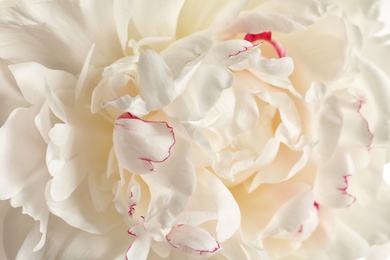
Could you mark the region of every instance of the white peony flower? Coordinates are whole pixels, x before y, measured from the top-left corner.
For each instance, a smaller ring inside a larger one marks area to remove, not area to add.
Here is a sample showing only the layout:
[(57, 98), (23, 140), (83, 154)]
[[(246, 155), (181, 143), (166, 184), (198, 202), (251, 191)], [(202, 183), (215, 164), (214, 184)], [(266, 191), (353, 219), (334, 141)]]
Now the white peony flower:
[(384, 259), (390, 255), (390, 188), (383, 179), (383, 166), (388, 160), (390, 124), (390, 71), (387, 65), (390, 54), (387, 35), (378, 36), (383, 24), (378, 18), (383, 1), (247, 0), (188, 0), (40, 1), (21, 0), (17, 1), (0, 1), (0, 68), (2, 83), (0, 90), (0, 199), (1, 259), (187, 259), (200, 258), (223, 259)]

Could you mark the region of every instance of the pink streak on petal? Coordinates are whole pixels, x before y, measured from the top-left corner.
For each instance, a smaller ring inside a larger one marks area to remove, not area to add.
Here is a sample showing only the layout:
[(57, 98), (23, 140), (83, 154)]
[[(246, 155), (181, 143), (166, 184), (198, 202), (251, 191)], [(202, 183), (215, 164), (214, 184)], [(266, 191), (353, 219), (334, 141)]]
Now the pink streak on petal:
[(350, 202), (350, 204), (346, 206), (348, 207), (352, 205), (352, 204), (356, 202), (356, 197), (348, 193), (347, 190), (349, 185), (348, 182), (348, 177), (353, 176), (351, 175), (344, 175), (343, 178), (345, 183), (345, 187), (344, 187), (337, 189), (339, 190), (343, 193), (342, 194), (346, 195), (352, 198), (353, 200), (351, 204)]
[[(163, 159), (164, 160), (156, 161), (149, 158), (144, 158), (142, 157), (138, 159), (145, 161), (146, 161), (151, 165), (151, 169), (149, 171), (153, 172), (154, 170), (154, 165), (151, 163), (162, 163), (166, 161), (171, 155), (171, 150), (174, 145), (175, 145), (176, 141), (176, 140), (173, 129), (167, 122), (163, 121), (156, 121), (150, 120), (152, 121), (140, 119), (136, 116), (135, 116), (128, 112), (124, 113), (116, 119), (120, 119), (127, 118), (134, 119), (142, 121), (146, 123), (164, 123), (169, 130), (170, 128), (170, 132), (174, 141), (173, 141), (172, 145), (168, 148), (168, 156)], [(116, 123), (116, 125), (121, 126), (119, 123)]]
[(318, 202), (315, 201), (313, 205), (316, 209), (318, 212), (320, 208), (320, 207), (318, 203)]
[(127, 253), (130, 249), (134, 242), (132, 242), (126, 251), (125, 257), (127, 259), (125, 260), (129, 260), (127, 256)]
[[(129, 234), (135, 237), (137, 237), (137, 235), (130, 230), (132, 229), (130, 229), (126, 232)], [(131, 246), (130, 244), (130, 246), (129, 249)]]
[(250, 42), (254, 42), (258, 40), (263, 40), (270, 43), (275, 49), (280, 59), (281, 58), (286, 56), (286, 51), (284, 47), (276, 41), (272, 39), (272, 32), (264, 32), (257, 34), (253, 34), (249, 33), (245, 35), (244, 40), (246, 40)]
[(171, 246), (176, 249), (179, 249), (180, 247), (180, 245), (176, 245), (170, 240), (172, 239), (169, 239), (168, 235), (164, 236), (166, 237), (166, 239)]
[(370, 138), (370, 142), (367, 146), (367, 149), (370, 150), (371, 148), (372, 142), (373, 144), (374, 135), (371, 130), (369, 126), (368, 122), (364, 117), (361, 112), (362, 107), (365, 102), (364, 98), (363, 97), (358, 100), (359, 104), (357, 111), (357, 112), (359, 115), (363, 120), (367, 130), (369, 132)]
[[(191, 248), (195, 251), (199, 253), (199, 255), (202, 255), (204, 253), (213, 253), (220, 249), (221, 247), (218, 241), (215, 240), (217, 246), (211, 250), (203, 250)], [(181, 245), (179, 244), (174, 244), (170, 238), (166, 234), (166, 239), (171, 246), (176, 249), (180, 249), (181, 247)], [(177, 224), (177, 225), (172, 227), (172, 230), (179, 227), (184, 226), (184, 224)]]
[(242, 53), (244, 53), (253, 49), (257, 47), (259, 44), (255, 45), (254, 45), (247, 47), (248, 46), (243, 46), (244, 49), (239, 51), (238, 52), (234, 54), (230, 54), (229, 57), (229, 58), (237, 56)]
[(203, 253), (213, 253), (220, 249), (221, 248), (219, 243), (217, 242), (219, 241), (216, 241), (217, 245), (214, 249), (210, 250), (195, 250), (198, 251), (201, 256), (202, 254)]
[(303, 232), (303, 225), (302, 223), (299, 227), (298, 231), (296, 232), (301, 233)]
[(129, 208), (128, 214), (131, 218), (135, 212), (135, 206), (138, 204), (134, 203), (130, 205)]

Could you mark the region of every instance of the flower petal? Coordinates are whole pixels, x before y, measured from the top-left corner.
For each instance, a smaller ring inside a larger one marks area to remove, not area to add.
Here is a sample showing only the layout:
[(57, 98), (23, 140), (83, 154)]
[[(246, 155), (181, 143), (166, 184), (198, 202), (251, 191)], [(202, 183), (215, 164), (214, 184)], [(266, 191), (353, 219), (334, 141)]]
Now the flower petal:
[(113, 3), (113, 7), (115, 23), (118, 36), (121, 45), (123, 50), (127, 47), (128, 35), (128, 27), (130, 20), (132, 16), (133, 6), (135, 1), (133, 0), (114, 0)]
[(356, 198), (352, 195), (347, 192), (348, 186), (348, 178), (355, 173), (354, 164), (352, 159), (350, 155), (346, 152), (338, 148), (331, 158), (326, 164), (319, 167), (314, 184), (313, 191), (315, 195), (315, 199), (318, 203), (337, 208), (350, 206), (355, 202)]
[[(175, 36), (176, 32), (177, 20), (182, 6), (185, 0), (151, 1), (153, 0), (136, 0), (134, 5), (132, 22), (133, 21), (140, 34), (144, 37), (159, 36)], [(161, 26), (162, 23), (165, 26)]]
[(231, 34), (244, 33), (248, 33), (255, 34), (260, 33), (266, 31), (276, 31), (286, 33), (288, 33), (294, 30), (301, 29), (301, 30), (305, 28), (303, 24), (285, 15), (280, 14), (276, 13), (262, 13), (255, 11), (242, 11), (239, 15), (224, 31)]
[(146, 104), (148, 110), (156, 110), (161, 108), (166, 105), (174, 99), (176, 95), (174, 85), (172, 72), (166, 63), (159, 54), (151, 50), (148, 50), (143, 52), (140, 56), (139, 63), (139, 75), (141, 87), (141, 97), (145, 100)]
[(197, 120), (203, 118), (204, 116), (219, 99), (223, 91), (231, 86), (233, 82), (233, 76), (231, 72), (223, 66), (211, 65), (205, 65), (200, 67), (190, 84), (181, 96), (176, 99), (164, 109), (168, 113), (172, 116), (189, 120)]
[(150, 247), (152, 242), (152, 238), (151, 237), (148, 233), (144, 232), (137, 236), (137, 237), (131, 245), (126, 253), (126, 260), (146, 260), (149, 253)]
[(209, 256), (215, 253), (221, 248), (219, 244), (212, 236), (212, 235), (202, 228), (185, 225), (178, 225), (173, 227), (166, 237), (167, 241), (169, 242), (172, 247), (183, 251), (189, 254), (196, 256)]
[(172, 148), (176, 142), (173, 130), (166, 122), (158, 121), (148, 121), (137, 118), (133, 116), (129, 113), (125, 113), (116, 120), (113, 139), (115, 152), (120, 165), (132, 173), (137, 174), (149, 173), (154, 171), (154, 164), (162, 163), (170, 157)]
[[(47, 209), (44, 192), (46, 188), (46, 184), (50, 177), (45, 164), (45, 152), (46, 144), (34, 126), (34, 118), (36, 114), (36, 109), (32, 108), (20, 108), (14, 111), (14, 113), (4, 125), (1, 129), (0, 134), (0, 199), (11, 199), (11, 205), (14, 207), (22, 207), (24, 213), (29, 215), (35, 220), (40, 222), (39, 230), (42, 234), (41, 242), (34, 249), (39, 249), (45, 243), (46, 231), (49, 213)], [(19, 152), (10, 152), (17, 148)]]
[(190, 197), (194, 193), (196, 184), (195, 173), (192, 163), (188, 159), (190, 150), (189, 145), (184, 139), (178, 139), (172, 152), (171, 158), (162, 164), (156, 164), (155, 170), (155, 174), (146, 174), (142, 175), (142, 179), (146, 182), (149, 187), (151, 195), (151, 199), (149, 205), (148, 212), (145, 217), (144, 227), (154, 234), (161, 234), (161, 228), (164, 229), (171, 228), (174, 222), (178, 216), (186, 207)]

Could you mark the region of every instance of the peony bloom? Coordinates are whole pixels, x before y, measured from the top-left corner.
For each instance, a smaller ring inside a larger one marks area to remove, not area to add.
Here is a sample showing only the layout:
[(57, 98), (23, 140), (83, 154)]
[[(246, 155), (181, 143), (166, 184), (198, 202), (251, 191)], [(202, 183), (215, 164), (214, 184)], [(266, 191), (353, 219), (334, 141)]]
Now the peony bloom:
[(390, 81), (388, 36), (378, 36), (383, 24), (379, 19), (382, 1), (252, 0), (209, 1), (199, 0), (162, 1), (158, 0), (63, 0), (8, 0), (0, 2), (0, 76), (2, 80), (0, 122), (0, 225), (3, 235), (0, 239), (0, 259), (187, 259), (200, 258), (223, 259), (384, 259), (390, 255), (390, 188), (383, 180), (383, 166), (388, 160), (390, 129)]

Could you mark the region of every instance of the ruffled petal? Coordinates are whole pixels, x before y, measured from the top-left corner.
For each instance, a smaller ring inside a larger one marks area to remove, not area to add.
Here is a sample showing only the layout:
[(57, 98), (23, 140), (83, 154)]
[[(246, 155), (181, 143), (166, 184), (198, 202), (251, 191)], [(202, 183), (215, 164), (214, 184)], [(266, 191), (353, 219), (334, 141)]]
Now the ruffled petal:
[(176, 249), (181, 250), (191, 255), (200, 257), (209, 256), (217, 252), (221, 248), (218, 242), (204, 229), (199, 227), (195, 227), (186, 225), (178, 225), (173, 227), (171, 231), (167, 234), (166, 238), (172, 247)]
[[(0, 57), (16, 63), (31, 61), (37, 62), (54, 69), (62, 69), (77, 74), (81, 69), (85, 55), (93, 44), (96, 43), (96, 48), (99, 55), (94, 58), (94, 64), (99, 65), (106, 64), (116, 59), (121, 54), (121, 50), (115, 31), (112, 3), (103, 1), (97, 4), (93, 1), (81, 2), (45, 2), (45, 3), (20, 0), (20, 3), (16, 7), (1, 9), (2, 13), (0, 17), (1, 26), (0, 31), (1, 46), (0, 51)], [(76, 49), (74, 39), (78, 39)], [(106, 19), (101, 19), (101, 17), (106, 17)], [(14, 23), (10, 24), (11, 19)]]
[(133, 0), (128, 1), (124, 0), (116, 0), (114, 1), (113, 2), (113, 7), (115, 23), (118, 36), (122, 49), (125, 50), (127, 46), (128, 36), (129, 38), (128, 32), (128, 28), (130, 20), (132, 16), (132, 11), (134, 10), (133, 6), (135, 1)]
[(115, 152), (120, 165), (132, 173), (137, 174), (149, 173), (154, 171), (154, 164), (164, 163), (170, 156), (172, 148), (176, 142), (173, 130), (166, 122), (158, 121), (148, 121), (137, 118), (128, 113), (125, 113), (116, 120), (113, 139)]
[(223, 91), (231, 86), (233, 82), (233, 76), (231, 72), (224, 67), (210, 64), (210, 65), (201, 66), (185, 92), (168, 106), (164, 110), (172, 116), (189, 120), (196, 120), (202, 118), (219, 99)]
[[(0, 199), (11, 199), (11, 205), (14, 207), (22, 207), (23, 212), (39, 222), (39, 230), (42, 234), (41, 240), (34, 250), (40, 249), (45, 243), (46, 231), (49, 213), (47, 209), (44, 193), (46, 184), (50, 177), (45, 164), (45, 152), (46, 144), (34, 126), (34, 118), (37, 112), (33, 107), (29, 108), (20, 108), (14, 111), (13, 115), (0, 130)], [(16, 148), (19, 152), (11, 152)]]
[(322, 204), (332, 207), (338, 207), (336, 208), (351, 206), (356, 201), (356, 197), (348, 193), (348, 178), (355, 174), (355, 169), (353, 161), (350, 155), (345, 151), (338, 149), (333, 155), (331, 159), (325, 165), (321, 165), (318, 169), (313, 189), (316, 201)]
[(172, 72), (166, 63), (159, 54), (151, 50), (148, 50), (143, 52), (140, 56), (139, 65), (139, 75), (141, 87), (141, 97), (145, 100), (146, 104), (148, 110), (156, 110), (161, 108), (169, 103), (176, 95), (174, 85)]
[(132, 244), (131, 244), (126, 253), (126, 260), (146, 260), (148, 256), (152, 240), (151, 236), (147, 233), (145, 232), (138, 235), (137, 236), (137, 237)]
[(178, 139), (177, 142), (173, 148), (170, 159), (162, 164), (155, 164), (155, 174), (146, 174), (142, 175), (142, 179), (146, 182), (149, 187), (151, 195), (151, 199), (149, 204), (148, 211), (145, 217), (145, 228), (151, 232), (156, 239), (161, 238), (161, 229), (165, 229), (170, 228), (177, 217), (185, 208), (189, 200), (190, 196), (194, 193), (196, 181), (195, 178), (195, 172), (192, 163), (187, 159), (190, 151), (189, 145), (184, 139)]

